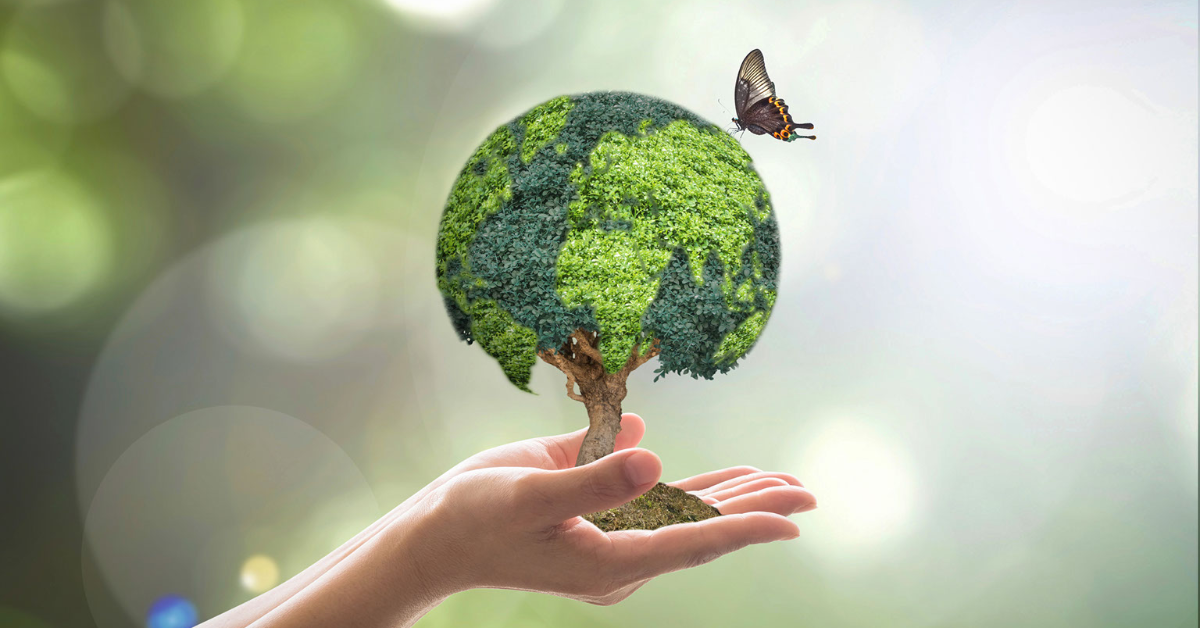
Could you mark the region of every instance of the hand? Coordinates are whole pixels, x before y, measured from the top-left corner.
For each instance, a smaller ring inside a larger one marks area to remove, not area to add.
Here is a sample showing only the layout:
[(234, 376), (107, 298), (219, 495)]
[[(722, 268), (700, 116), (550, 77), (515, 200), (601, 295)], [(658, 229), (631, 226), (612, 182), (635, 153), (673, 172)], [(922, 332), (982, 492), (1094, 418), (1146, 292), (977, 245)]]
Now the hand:
[(799, 529), (785, 516), (815, 508), (815, 498), (792, 476), (743, 466), (707, 473), (671, 483), (715, 506), (725, 516), (648, 531), (603, 532), (577, 515), (619, 506), (650, 489), (661, 474), (661, 461), (651, 452), (637, 448), (646, 426), (638, 415), (624, 414), (614, 453), (579, 469), (572, 467), (586, 430), (553, 437), (531, 439), (486, 450), (460, 463), (329, 555), (277, 587), (206, 622), (203, 626), (409, 626), (452, 593), (475, 587), (512, 588), (546, 592), (598, 604), (613, 604), (627, 597), (648, 580), (665, 572), (696, 566), (750, 544), (796, 537)]
[(443, 476), (421, 501), (431, 535), (421, 545), (418, 557), (433, 578), (452, 591), (479, 587), (520, 589), (545, 592), (598, 604), (612, 604), (625, 599), (648, 580), (663, 573), (699, 565), (750, 544), (794, 538), (799, 528), (785, 516), (815, 508), (815, 498), (790, 474), (762, 472), (752, 467), (738, 467), (704, 474), (671, 483), (715, 506), (724, 516), (695, 523), (673, 525), (653, 531), (620, 531), (606, 534), (577, 515), (613, 508), (644, 493), (658, 481), (662, 464), (652, 452), (634, 448), (642, 438), (646, 424), (635, 414), (624, 414), (615, 453), (583, 467), (572, 467), (585, 431), (512, 443), (477, 454)]

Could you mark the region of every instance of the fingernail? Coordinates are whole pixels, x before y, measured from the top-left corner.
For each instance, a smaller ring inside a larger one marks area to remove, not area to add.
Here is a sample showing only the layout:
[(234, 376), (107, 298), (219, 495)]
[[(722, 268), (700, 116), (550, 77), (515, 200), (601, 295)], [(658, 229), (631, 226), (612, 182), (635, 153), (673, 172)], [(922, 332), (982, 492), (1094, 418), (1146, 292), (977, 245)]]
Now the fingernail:
[(626, 458), (624, 465), (626, 475), (631, 484), (635, 486), (641, 486), (652, 482), (657, 478), (658, 470), (658, 462), (654, 456), (647, 452), (635, 452)]

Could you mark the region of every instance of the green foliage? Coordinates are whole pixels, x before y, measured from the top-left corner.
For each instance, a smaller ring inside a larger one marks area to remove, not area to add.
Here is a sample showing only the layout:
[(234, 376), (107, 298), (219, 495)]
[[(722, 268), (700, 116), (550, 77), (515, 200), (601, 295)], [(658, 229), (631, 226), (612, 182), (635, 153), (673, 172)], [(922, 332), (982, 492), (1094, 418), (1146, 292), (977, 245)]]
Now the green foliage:
[(500, 308), (493, 301), (478, 299), (471, 305), (471, 333), (485, 351), (499, 362), (510, 381), (520, 389), (530, 393), (528, 386), (532, 367), (536, 360), (536, 349), (537, 336), (531, 329), (516, 324), (511, 315)]
[(709, 377), (734, 367), (760, 334), (774, 299), (779, 260), (778, 233), (765, 189), (740, 145), (725, 132), (671, 103), (635, 94), (606, 92), (553, 99), (496, 131), (465, 166), (447, 202), (438, 245), (438, 279), (452, 323), (466, 341), (476, 340), (499, 361), (510, 381), (525, 390), (537, 350), (560, 347), (575, 329), (600, 331), (600, 348), (608, 371), (618, 370), (634, 347), (656, 337), (661, 344), (659, 375), (674, 372)]
[[(731, 274), (722, 283), (730, 304), (735, 298), (732, 274), (740, 268), (742, 254), (755, 229), (747, 213), (763, 190), (757, 175), (749, 168), (750, 158), (730, 135), (712, 127), (700, 127), (678, 120), (654, 132), (628, 136), (614, 132), (604, 135), (589, 157), (589, 169), (579, 164), (570, 177), (578, 189), (578, 198), (570, 205), (571, 228), (558, 260), (560, 294), (565, 303), (594, 305), (601, 332), (600, 347), (608, 372), (619, 370), (634, 347), (643, 341), (641, 318), (656, 295), (659, 278), (675, 246), (684, 248), (698, 282), (703, 260), (714, 250)], [(747, 281), (743, 293), (752, 294), (755, 285)], [(647, 129), (651, 121), (645, 120), (638, 129)]]
[(767, 312), (762, 309), (753, 313), (724, 338), (713, 356), (714, 361), (719, 364), (734, 359), (744, 354), (750, 349), (765, 325), (767, 318)]
[(505, 158), (515, 153), (516, 145), (512, 133), (504, 126), (492, 134), (467, 162), (455, 183), (448, 200), (440, 227), (437, 248), (437, 268), (438, 286), (446, 301), (447, 311), (460, 337), (470, 343), (472, 339), (470, 320), (465, 312), (469, 310), (468, 291), (480, 282), (471, 272), (468, 257), (469, 248), (479, 224), (485, 217), (499, 210), (503, 201), (511, 197), (511, 182)]
[(567, 115), (574, 103), (566, 95), (551, 100), (530, 110), (527, 114), (520, 119), (519, 124), (523, 126), (525, 132), (521, 152), (522, 161), (528, 163), (532, 160), (537, 151), (545, 147), (559, 135), (566, 122)]

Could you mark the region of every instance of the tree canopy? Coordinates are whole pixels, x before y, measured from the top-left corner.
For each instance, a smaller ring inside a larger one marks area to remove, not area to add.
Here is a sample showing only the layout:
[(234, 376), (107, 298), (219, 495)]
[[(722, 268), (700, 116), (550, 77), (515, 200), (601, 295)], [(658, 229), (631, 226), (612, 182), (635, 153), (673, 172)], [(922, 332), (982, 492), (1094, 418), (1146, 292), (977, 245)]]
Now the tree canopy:
[(537, 352), (562, 348), (577, 329), (596, 333), (605, 371), (617, 373), (636, 350), (643, 356), (655, 346), (660, 361), (659, 376), (672, 372), (707, 378), (735, 367), (761, 334), (775, 300), (780, 259), (778, 229), (766, 189), (737, 140), (718, 127), (667, 101), (632, 93), (598, 92), (549, 100), (493, 132), (467, 161), (449, 196), (438, 236), (436, 277), (452, 322), (462, 340), (475, 341), (499, 362), (510, 382), (526, 391)]

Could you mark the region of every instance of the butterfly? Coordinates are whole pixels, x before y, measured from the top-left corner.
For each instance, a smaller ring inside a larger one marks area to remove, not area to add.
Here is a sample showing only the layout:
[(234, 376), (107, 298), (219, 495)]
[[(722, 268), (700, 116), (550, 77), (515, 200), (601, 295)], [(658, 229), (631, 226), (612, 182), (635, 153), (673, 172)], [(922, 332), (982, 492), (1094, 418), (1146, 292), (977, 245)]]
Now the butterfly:
[(735, 85), (735, 108), (738, 117), (733, 119), (737, 131), (748, 130), (756, 135), (770, 134), (777, 139), (789, 142), (799, 138), (816, 139), (816, 136), (803, 136), (794, 134), (794, 129), (811, 129), (815, 127), (810, 123), (796, 124), (783, 100), (776, 97), (774, 85), (767, 73), (761, 50), (755, 49), (746, 56), (740, 67)]

